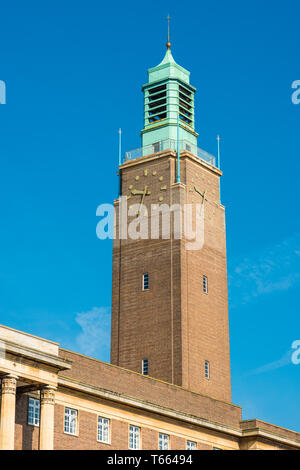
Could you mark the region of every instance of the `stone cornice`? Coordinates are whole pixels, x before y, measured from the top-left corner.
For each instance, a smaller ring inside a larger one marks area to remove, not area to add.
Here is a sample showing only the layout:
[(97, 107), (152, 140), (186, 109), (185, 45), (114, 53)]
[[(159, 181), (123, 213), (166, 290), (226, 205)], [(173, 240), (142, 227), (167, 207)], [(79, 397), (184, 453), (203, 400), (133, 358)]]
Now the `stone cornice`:
[(203, 427), (212, 431), (224, 433), (237, 438), (246, 438), (250, 437), (263, 438), (300, 449), (300, 440), (287, 438), (279, 434), (266, 431), (259, 428), (247, 429), (236, 428), (225, 424), (215, 422), (186, 413), (138, 399), (88, 384), (60, 375), (58, 379), (59, 388), (65, 388), (115, 402), (121, 404), (162, 415), (166, 417), (176, 419), (191, 424)]
[(220, 432), (224, 432), (233, 436), (240, 437), (241, 435), (241, 429), (211, 421), (186, 413), (169, 408), (139, 399), (91, 385), (60, 375), (58, 379), (58, 383), (59, 387), (63, 387), (84, 393), (132, 407), (173, 418)]
[(287, 438), (280, 434), (269, 432), (258, 427), (254, 427), (256, 428), (242, 430), (242, 437), (246, 438), (253, 437), (258, 438), (258, 437), (278, 442), (282, 444), (284, 444), (288, 446), (292, 446), (300, 449), (300, 439), (292, 440), (294, 439)]
[(58, 370), (58, 371), (62, 370), (71, 369), (71, 361), (65, 359), (36, 350), (7, 341), (3, 341), (5, 353), (9, 353), (17, 356), (21, 356), (27, 359), (33, 360), (33, 361), (45, 364)]

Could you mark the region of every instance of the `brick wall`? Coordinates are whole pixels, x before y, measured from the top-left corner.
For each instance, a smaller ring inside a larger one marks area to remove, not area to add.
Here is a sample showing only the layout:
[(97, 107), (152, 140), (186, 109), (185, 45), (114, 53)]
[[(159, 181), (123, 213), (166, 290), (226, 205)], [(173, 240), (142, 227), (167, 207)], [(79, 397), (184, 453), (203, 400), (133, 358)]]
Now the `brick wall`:
[[(175, 154), (167, 152), (154, 158), (130, 162), (122, 170), (122, 195), (130, 196), (128, 205), (140, 202), (141, 197), (131, 195), (132, 189), (143, 190), (146, 185), (151, 194), (145, 197), (144, 203), (150, 212), (151, 204), (169, 204), (202, 203), (202, 197), (195, 191), (195, 185), (201, 192), (206, 191), (205, 210), (205, 245), (200, 251), (186, 251), (185, 239), (151, 240), (114, 240), (113, 253), (112, 314), (111, 357), (112, 363), (141, 373), (142, 358), (149, 359), (149, 375), (157, 378), (221, 400), (231, 401), (226, 252), (224, 208), (220, 206), (219, 185), (219, 174), (196, 159), (182, 155), (181, 169), (182, 185), (175, 184)], [(150, 291), (142, 291), (142, 275), (149, 272), (150, 282)], [(210, 381), (204, 378), (204, 361), (209, 360), (211, 367)], [(208, 276), (209, 292), (206, 296), (202, 290), (203, 275)]]
[(16, 409), (15, 442), (15, 450), (38, 450), (39, 446), (39, 427), (27, 424), (28, 422), (28, 395), (17, 395), (16, 400)]
[(210, 398), (152, 378), (86, 357), (60, 348), (60, 356), (74, 362), (70, 371), (64, 371), (62, 375), (75, 379), (84, 383), (92, 385), (121, 394), (186, 413), (209, 420), (214, 422), (227, 424), (232, 426), (238, 428), (241, 418), (241, 408), (237, 406)]

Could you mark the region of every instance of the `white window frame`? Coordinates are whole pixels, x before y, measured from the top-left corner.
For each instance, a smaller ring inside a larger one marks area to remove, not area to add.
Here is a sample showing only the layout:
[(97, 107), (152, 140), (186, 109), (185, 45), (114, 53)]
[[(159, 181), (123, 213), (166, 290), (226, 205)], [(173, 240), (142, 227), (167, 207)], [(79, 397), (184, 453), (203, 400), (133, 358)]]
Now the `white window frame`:
[(140, 438), (141, 432), (141, 428), (137, 426), (133, 425), (129, 425), (129, 449), (132, 450), (139, 450), (140, 448), (140, 443), (141, 439)]
[(210, 378), (210, 362), (207, 360), (205, 360), (205, 377), (208, 381)]
[(142, 375), (149, 375), (149, 360), (146, 358), (142, 360)]
[[(27, 419), (28, 425), (36, 426), (39, 426), (40, 422), (40, 400), (32, 397), (29, 397), (28, 404), (28, 421)], [(32, 409), (32, 413), (30, 412)], [(31, 419), (32, 417), (32, 421), (31, 423)]]
[(195, 441), (187, 440), (187, 442), (186, 449), (189, 450), (196, 450), (197, 448), (197, 443)]
[[(72, 408), (66, 407), (65, 406), (64, 429), (64, 433), (70, 435), (78, 435), (78, 410)], [(72, 423), (75, 419), (75, 428), (73, 432), (73, 423)], [(66, 426), (66, 425), (68, 424), (68, 430)], [(68, 421), (67, 419), (68, 416)]]
[(203, 275), (203, 292), (206, 294), (208, 294), (208, 277), (205, 275)]
[[(144, 273), (142, 279), (142, 290), (145, 291), (149, 290), (149, 273), (147, 272), (148, 273)], [(145, 286), (146, 284), (146, 288)]]
[[(97, 433), (97, 441), (100, 442), (108, 444), (110, 443), (110, 419), (107, 418), (102, 416), (98, 416)], [(103, 429), (101, 430), (102, 438), (100, 438), (100, 429)]]
[(161, 450), (169, 450), (170, 446), (170, 437), (168, 434), (160, 433), (159, 434), (159, 438), (158, 449)]

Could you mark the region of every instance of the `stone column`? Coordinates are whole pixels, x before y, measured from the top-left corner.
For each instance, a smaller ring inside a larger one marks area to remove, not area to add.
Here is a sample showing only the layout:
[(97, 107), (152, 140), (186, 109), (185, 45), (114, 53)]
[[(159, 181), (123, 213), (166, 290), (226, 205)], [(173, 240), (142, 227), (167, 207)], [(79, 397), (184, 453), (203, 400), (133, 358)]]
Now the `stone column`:
[(1, 404), (0, 427), (0, 450), (14, 450), (15, 419), (16, 401), (16, 389), (17, 381), (18, 377), (10, 374), (2, 378)]
[(55, 387), (49, 386), (45, 386), (40, 393), (40, 424), (39, 447), (40, 450), (53, 450), (54, 444), (54, 415), (55, 393)]

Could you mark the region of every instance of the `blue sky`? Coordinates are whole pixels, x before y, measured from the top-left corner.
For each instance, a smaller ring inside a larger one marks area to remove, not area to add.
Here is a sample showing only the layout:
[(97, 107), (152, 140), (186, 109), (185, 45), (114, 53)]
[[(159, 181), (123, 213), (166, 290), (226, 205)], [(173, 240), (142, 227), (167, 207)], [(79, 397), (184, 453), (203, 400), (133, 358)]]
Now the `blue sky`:
[(7, 85), (7, 105), (0, 105), (0, 188), (1, 220), (0, 243), (0, 323), (57, 341), (65, 347), (109, 361), (109, 318), (111, 295), (111, 242), (98, 240), (95, 233), (97, 205), (112, 202), (117, 190), (118, 127), (123, 128), (123, 148), (127, 150), (140, 146), (139, 132), (142, 127), (142, 86), (147, 80), (147, 68), (157, 65), (164, 55), (166, 38), (166, 16), (170, 12), (172, 52), (176, 61), (191, 71), (191, 82), (196, 88), (196, 127), (199, 134), (198, 145), (215, 154), (217, 132), (222, 136), (222, 199), (227, 208), (227, 235), (233, 403), (243, 405), (243, 418), (257, 418), (300, 431), (300, 410), (299, 405), (300, 367), (290, 362), (291, 343), (300, 338), (299, 304), (300, 286), (299, 153), (300, 105), (291, 104), (292, 82), (300, 79), (299, 60), (299, 2), (220, 1), (156, 2), (143, 4), (139, 2), (59, 1), (43, 2), (15, 1), (1, 5), (0, 54), (0, 77)]

